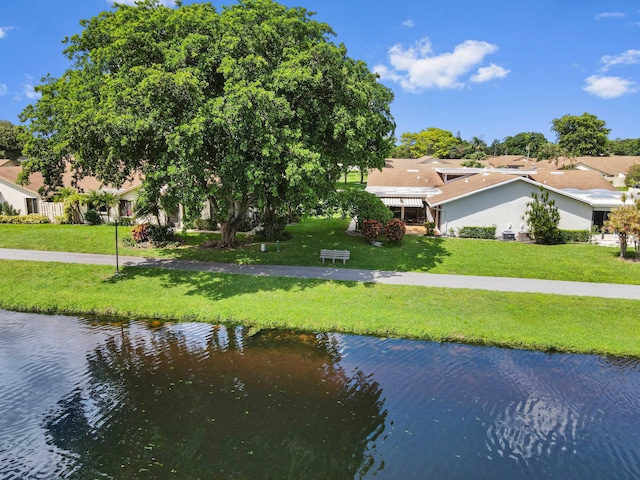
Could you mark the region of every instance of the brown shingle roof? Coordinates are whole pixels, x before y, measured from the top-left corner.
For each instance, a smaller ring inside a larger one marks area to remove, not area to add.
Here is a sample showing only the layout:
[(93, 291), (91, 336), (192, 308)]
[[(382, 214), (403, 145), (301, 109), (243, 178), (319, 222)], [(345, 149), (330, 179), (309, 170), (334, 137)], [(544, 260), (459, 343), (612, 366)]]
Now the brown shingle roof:
[[(72, 187), (76, 188), (81, 192), (88, 192), (92, 190), (98, 190), (102, 188), (116, 188), (104, 184), (94, 177), (85, 177), (79, 181), (74, 186), (72, 173), (67, 169), (63, 175), (62, 182), (65, 187)], [(18, 176), (22, 170), (22, 165), (17, 166), (6, 164), (0, 167), (0, 177), (12, 183), (16, 184)], [(44, 179), (40, 173), (34, 173), (29, 176), (29, 183), (21, 187), (23, 188), (38, 193), (44, 185)], [(140, 177), (136, 177), (133, 181), (126, 182), (121, 186), (119, 190), (128, 190), (136, 187), (142, 184)]]
[(640, 156), (610, 156), (606, 157), (575, 157), (575, 163), (580, 163), (610, 175), (623, 174), (627, 174), (632, 165), (640, 163)]
[(524, 169), (530, 169), (535, 164), (535, 160), (522, 155), (502, 155), (500, 156), (494, 156), (488, 157), (480, 163), (482, 163), (495, 168), (508, 167), (516, 167)]
[(431, 157), (424, 157), (420, 159), (387, 159), (385, 167), (381, 171), (375, 169), (369, 172), (367, 183), (368, 186), (421, 187), (436, 187), (442, 185), (443, 182), (439, 175), (432, 169), (445, 166), (441, 163), (431, 163), (426, 159)]
[(443, 193), (429, 197), (426, 201), (431, 205), (437, 205), (452, 199), (464, 196), (508, 182), (516, 179), (523, 178), (519, 175), (514, 175), (499, 173), (483, 173), (448, 183), (438, 188)]
[(574, 188), (580, 190), (603, 189), (612, 191), (616, 191), (615, 187), (608, 181), (597, 171), (573, 170), (558, 170), (554, 171), (542, 170), (538, 170), (531, 178), (536, 182), (558, 189)]

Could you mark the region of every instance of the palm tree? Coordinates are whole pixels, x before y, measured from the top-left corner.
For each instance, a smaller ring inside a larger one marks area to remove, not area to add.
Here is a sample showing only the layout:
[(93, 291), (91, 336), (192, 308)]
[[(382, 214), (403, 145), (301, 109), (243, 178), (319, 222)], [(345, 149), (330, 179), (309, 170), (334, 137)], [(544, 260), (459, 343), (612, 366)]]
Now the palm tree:
[(110, 222), (110, 215), (111, 209), (115, 206), (119, 204), (120, 198), (117, 194), (110, 192), (103, 191), (101, 197), (100, 201), (100, 205), (105, 207), (107, 211), (108, 222)]
[(77, 190), (71, 187), (60, 187), (53, 197), (54, 202), (64, 202), (64, 213), (63, 213), (66, 222), (76, 224), (84, 222), (82, 216), (80, 209), (80, 205), (84, 203), (84, 195), (80, 194)]

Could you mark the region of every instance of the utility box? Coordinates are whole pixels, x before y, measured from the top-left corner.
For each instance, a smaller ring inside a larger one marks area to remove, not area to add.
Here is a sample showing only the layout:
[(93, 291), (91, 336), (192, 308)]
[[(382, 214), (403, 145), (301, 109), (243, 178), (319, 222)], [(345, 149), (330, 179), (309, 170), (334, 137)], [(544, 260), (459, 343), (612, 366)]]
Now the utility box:
[(515, 241), (515, 232), (508, 230), (502, 232), (502, 239), (506, 241)]

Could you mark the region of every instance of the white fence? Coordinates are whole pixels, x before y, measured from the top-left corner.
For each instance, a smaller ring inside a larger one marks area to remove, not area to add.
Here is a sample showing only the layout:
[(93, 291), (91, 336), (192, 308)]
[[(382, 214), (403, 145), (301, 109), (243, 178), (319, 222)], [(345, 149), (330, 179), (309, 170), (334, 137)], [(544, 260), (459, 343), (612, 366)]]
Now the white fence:
[(56, 216), (63, 216), (64, 204), (60, 202), (44, 202), (40, 201), (38, 207), (39, 213), (48, 217), (51, 222), (55, 224)]

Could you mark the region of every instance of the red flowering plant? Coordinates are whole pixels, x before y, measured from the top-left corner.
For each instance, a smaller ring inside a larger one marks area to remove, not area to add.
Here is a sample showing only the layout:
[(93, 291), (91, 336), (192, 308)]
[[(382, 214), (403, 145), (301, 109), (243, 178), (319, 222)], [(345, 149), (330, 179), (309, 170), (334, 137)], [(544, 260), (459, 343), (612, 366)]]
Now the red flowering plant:
[(362, 235), (366, 238), (371, 242), (375, 241), (378, 236), (382, 231), (383, 227), (383, 224), (377, 220), (373, 219), (363, 220), (362, 229)]
[(405, 235), (406, 231), (405, 223), (401, 220), (397, 218), (394, 218), (387, 223), (384, 227), (384, 233), (386, 238), (388, 242), (396, 243), (400, 242)]

